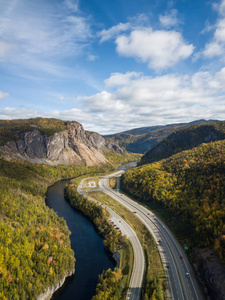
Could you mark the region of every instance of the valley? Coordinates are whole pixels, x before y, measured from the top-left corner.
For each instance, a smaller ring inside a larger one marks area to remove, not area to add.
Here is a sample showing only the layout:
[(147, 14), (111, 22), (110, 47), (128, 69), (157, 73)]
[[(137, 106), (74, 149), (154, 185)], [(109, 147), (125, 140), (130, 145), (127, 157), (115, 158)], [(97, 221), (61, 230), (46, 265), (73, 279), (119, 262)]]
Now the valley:
[[(135, 294), (136, 299), (155, 293), (159, 299), (205, 299), (195, 280), (196, 273), (209, 297), (223, 298), (223, 289), (221, 285), (223, 275), (214, 275), (221, 279), (215, 283), (213, 275), (203, 276), (200, 261), (214, 259), (214, 265), (207, 264), (207, 274), (221, 272), (224, 264), (224, 205), (223, 201), (224, 191), (224, 131), (224, 122), (209, 121), (188, 125), (172, 133), (144, 154), (137, 166), (121, 173), (121, 188), (118, 184), (115, 191), (107, 187), (107, 182), (112, 175), (87, 181), (83, 195), (94, 197), (94, 190), (101, 190), (125, 206), (133, 216), (139, 219), (153, 236), (162, 261), (162, 268), (165, 273), (167, 284), (165, 295), (162, 291), (163, 281), (151, 278), (150, 282), (144, 273), (143, 286), (137, 284), (143, 294)], [(28, 296), (35, 299), (66, 276), (74, 272), (74, 254), (71, 248), (69, 237), (70, 233), (65, 222), (44, 205), (44, 194), (48, 186), (61, 179), (77, 177), (76, 187), (82, 178), (100, 176), (111, 172), (122, 162), (140, 159), (140, 154), (128, 152), (114, 141), (105, 139), (96, 133), (86, 133), (80, 124), (46, 119), (30, 119), (25, 121), (19, 120), (0, 124), (1, 140), (0, 154), (1, 172), (1, 225), (2, 257), (1, 264), (2, 284), (0, 290), (1, 298), (6, 300), (10, 297), (24, 299)], [(124, 243), (123, 238), (115, 235), (118, 246), (106, 238), (105, 244), (112, 253)], [(179, 238), (180, 243), (189, 249), (186, 254), (171, 235), (170, 227)], [(115, 268), (118, 279), (116, 293), (120, 290), (119, 286), (124, 279), (123, 273)], [(154, 213), (154, 209), (158, 205), (162, 214), (163, 224)], [(104, 272), (101, 285), (113, 275), (113, 271)], [(25, 287), (22, 274), (25, 272), (31, 283)], [(99, 231), (108, 235), (110, 228), (102, 221), (105, 228), (102, 232), (102, 224)], [(82, 204), (84, 214), (93, 209), (86, 204)], [(77, 206), (79, 197), (75, 196), (73, 204), (78, 209), (82, 209)], [(27, 245), (25, 259), (22, 258), (23, 245)], [(138, 202), (134, 202), (118, 190), (125, 192)], [(147, 266), (152, 263), (149, 255)], [(195, 270), (192, 269), (190, 262), (194, 263)], [(203, 258), (196, 259), (201, 252)], [(49, 124), (56, 124), (53, 130)], [(62, 157), (64, 151), (70, 153)], [(136, 289), (130, 286), (130, 292)], [(123, 298), (127, 294), (123, 290)], [(99, 299), (97, 294), (93, 300)], [(204, 259), (204, 253), (209, 253)], [(219, 270), (216, 261), (220, 264)], [(99, 220), (92, 221), (97, 224)], [(120, 207), (121, 212), (125, 209)], [(12, 247), (12, 242), (16, 247)], [(134, 257), (136, 252), (134, 247)], [(216, 288), (216, 283), (220, 288)]]

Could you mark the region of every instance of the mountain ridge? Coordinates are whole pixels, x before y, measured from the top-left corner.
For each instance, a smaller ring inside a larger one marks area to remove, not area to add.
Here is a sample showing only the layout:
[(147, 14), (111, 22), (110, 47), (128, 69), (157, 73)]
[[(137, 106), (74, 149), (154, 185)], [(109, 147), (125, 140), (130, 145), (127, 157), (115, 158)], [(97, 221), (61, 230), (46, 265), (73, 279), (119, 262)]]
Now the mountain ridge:
[(188, 126), (208, 122), (213, 123), (219, 121), (215, 120), (207, 120), (202, 119), (194, 121), (187, 123), (175, 123), (164, 125), (152, 126), (136, 128), (118, 133), (110, 135), (104, 135), (103, 137), (109, 138), (111, 140), (119, 143), (120, 147), (124, 147), (127, 151), (143, 154), (155, 146), (162, 140), (170, 134), (175, 131)]
[(154, 147), (145, 153), (143, 157), (141, 158), (140, 165), (153, 162), (170, 157), (171, 156), (182, 151), (191, 149), (203, 143), (207, 143), (225, 139), (225, 121), (219, 121), (214, 123), (210, 122), (192, 125), (181, 129), (172, 133)]
[(85, 131), (83, 127), (80, 123), (72, 121), (63, 121), (55, 119), (47, 119), (38, 118), (34, 119), (17, 120), (9, 121), (0, 121), (0, 140), (1, 144), (0, 149), (0, 157), (3, 157), (8, 160), (16, 159), (27, 160), (33, 163), (42, 163), (52, 165), (57, 165), (61, 164), (68, 165), (72, 164), (81, 166), (84, 165), (90, 166), (104, 164), (109, 162), (106, 156), (107, 152), (113, 152), (119, 155), (125, 154), (126, 152), (120, 148), (118, 144), (114, 143), (94, 132)]

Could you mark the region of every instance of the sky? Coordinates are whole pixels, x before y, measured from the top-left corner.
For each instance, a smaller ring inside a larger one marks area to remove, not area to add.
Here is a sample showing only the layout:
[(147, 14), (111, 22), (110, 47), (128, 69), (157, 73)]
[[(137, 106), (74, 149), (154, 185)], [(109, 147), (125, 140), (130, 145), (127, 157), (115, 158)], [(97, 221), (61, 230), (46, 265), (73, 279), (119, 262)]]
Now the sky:
[(39, 117), (55, 118), (80, 122), (86, 130), (95, 131), (101, 134), (107, 134), (119, 132), (134, 128), (192, 121), (200, 119), (210, 119), (225, 120), (225, 0), (214, 1), (200, 0), (83, 0), (0, 0), (0, 119), (21, 119)]

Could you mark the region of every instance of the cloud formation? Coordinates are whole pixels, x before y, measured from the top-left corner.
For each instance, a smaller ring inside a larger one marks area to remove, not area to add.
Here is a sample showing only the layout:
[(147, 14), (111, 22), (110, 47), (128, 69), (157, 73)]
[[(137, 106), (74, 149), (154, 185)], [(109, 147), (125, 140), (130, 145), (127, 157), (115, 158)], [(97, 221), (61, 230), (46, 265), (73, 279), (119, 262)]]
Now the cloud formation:
[(130, 57), (134, 57), (141, 60), (143, 62), (148, 63), (149, 68), (160, 70), (173, 66), (181, 60), (186, 59), (192, 54), (194, 50), (194, 45), (185, 43), (180, 33), (175, 31), (168, 31), (158, 30), (154, 31), (150, 28), (143, 28), (141, 29), (132, 31), (128, 37), (124, 35), (120, 36), (116, 39), (117, 51), (120, 55)]
[(178, 11), (175, 9), (171, 10), (172, 11), (165, 13), (167, 14), (161, 15), (159, 16), (159, 20), (162, 25), (163, 26), (167, 28), (169, 28), (175, 26), (180, 23), (180, 22), (177, 17)]
[(0, 91), (0, 101), (5, 98), (9, 96), (9, 94), (4, 92)]
[(119, 132), (136, 127), (183, 122), (188, 122), (203, 118), (206, 119), (218, 119), (223, 120), (225, 113), (225, 67), (213, 75), (206, 71), (197, 72), (191, 76), (185, 75), (171, 74), (153, 77), (149, 76), (145, 76), (141, 73), (136, 72), (118, 73), (113, 73), (109, 78), (105, 80), (106, 88), (104, 91), (85, 97), (77, 97), (74, 101), (74, 108), (61, 111), (57, 110), (46, 112), (38, 112), (30, 110), (12, 108), (8, 108), (0, 111), (0, 118), (18, 118), (22, 115), (27, 118), (36, 116), (60, 118), (66, 120), (75, 120), (82, 123), (86, 129), (98, 132), (104, 134), (115, 132)]
[[(0, 57), (4, 58), (3, 62), (32, 70), (51, 73), (57, 75), (62, 74), (61, 61), (67, 57), (72, 57), (79, 56), (86, 48), (92, 35), (89, 20), (78, 13), (78, 1), (64, 0), (64, 11), (59, 5), (53, 5), (48, 1), (41, 0), (37, 2), (32, 2), (28, 0), (18, 1), (13, 0), (10, 6), (7, 0), (0, 2), (0, 9), (1, 13), (0, 20), (0, 35), (2, 38), (0, 41)], [(9, 60), (6, 54), (10, 50), (18, 50), (13, 52)]]
[(97, 34), (100, 38), (100, 42), (104, 42), (111, 39), (116, 37), (122, 32), (126, 31), (130, 28), (131, 24), (129, 22), (127, 23), (120, 23), (108, 29), (104, 29)]
[(214, 2), (214, 8), (218, 11), (219, 17), (214, 27), (215, 27), (215, 31), (212, 40), (208, 43), (206, 45), (204, 50), (203, 51), (203, 55), (208, 58), (212, 58), (218, 56), (223, 56), (224, 58), (225, 48), (225, 0), (220, 1), (222, 2), (215, 4)]

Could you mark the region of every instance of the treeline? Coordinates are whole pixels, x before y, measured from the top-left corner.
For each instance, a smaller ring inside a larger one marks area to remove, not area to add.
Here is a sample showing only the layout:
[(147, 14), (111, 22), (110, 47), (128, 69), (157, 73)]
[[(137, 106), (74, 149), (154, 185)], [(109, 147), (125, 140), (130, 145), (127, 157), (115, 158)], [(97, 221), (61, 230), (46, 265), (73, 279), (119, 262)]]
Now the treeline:
[(136, 197), (141, 201), (147, 202), (160, 202), (168, 209), (172, 211), (184, 223), (190, 223), (194, 229), (192, 233), (193, 240), (199, 246), (213, 246), (222, 259), (225, 260), (225, 150), (225, 141), (218, 141), (213, 143), (203, 144), (191, 150), (184, 151), (159, 162), (143, 166), (127, 171), (122, 178), (122, 187), (129, 193)]
[(29, 299), (33, 299), (45, 291), (45, 288), (54, 284), (64, 277), (65, 273), (74, 269), (75, 260), (73, 252), (70, 245), (69, 232), (65, 220), (58, 217), (54, 211), (45, 205), (45, 194), (47, 187), (57, 180), (64, 178), (69, 178), (93, 172), (105, 171), (97, 167), (91, 167), (61, 166), (55, 167), (44, 165), (38, 165), (20, 161), (12, 161), (10, 162), (0, 159), (0, 184), (1, 188), (0, 199), (0, 299), (5, 300), (17, 299), (22, 300)]
[[(77, 184), (70, 183), (65, 190), (65, 195), (68, 200), (73, 207), (79, 210), (85, 214), (93, 223), (97, 229), (99, 233), (104, 239), (104, 245), (108, 248), (111, 253), (113, 253), (122, 248), (127, 246), (126, 238), (117, 230), (109, 223), (108, 218), (107, 211), (98, 204), (94, 202), (89, 200), (85, 197), (77, 192)], [(99, 276), (99, 281), (96, 290), (96, 294), (91, 300), (119, 300), (123, 291), (123, 287), (121, 287), (122, 271), (118, 268), (114, 268), (114, 270), (109, 269)]]

